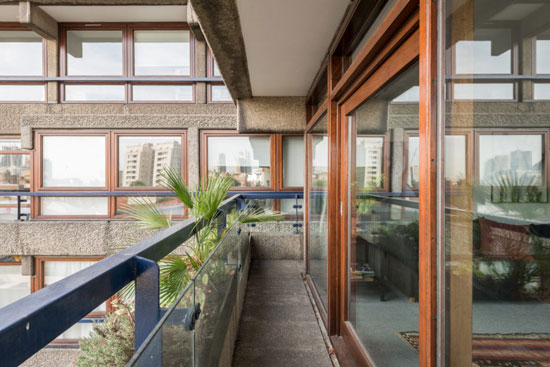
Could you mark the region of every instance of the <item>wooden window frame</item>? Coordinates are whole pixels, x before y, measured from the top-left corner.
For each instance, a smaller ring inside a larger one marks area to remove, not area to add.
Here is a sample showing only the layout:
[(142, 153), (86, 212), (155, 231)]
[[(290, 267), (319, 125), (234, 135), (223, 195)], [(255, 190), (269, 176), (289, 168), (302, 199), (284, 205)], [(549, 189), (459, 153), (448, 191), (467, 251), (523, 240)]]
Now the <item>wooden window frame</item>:
[[(31, 214), (32, 219), (127, 219), (127, 216), (117, 214), (117, 197), (108, 195), (109, 192), (157, 192), (169, 192), (169, 190), (161, 187), (118, 187), (118, 138), (128, 136), (173, 136), (181, 138), (181, 171), (183, 179), (187, 181), (188, 155), (187, 130), (148, 130), (144, 129), (134, 130), (108, 129), (98, 130), (36, 130), (35, 135), (35, 148), (31, 163), (32, 180), (31, 187), (33, 192), (46, 192), (65, 191), (78, 193), (83, 192), (105, 192), (107, 195), (98, 197), (107, 197), (108, 205), (108, 214), (99, 216), (89, 215), (78, 215), (56, 216), (41, 214), (41, 197), (32, 197)], [(43, 148), (42, 139), (45, 136), (105, 136), (105, 187), (55, 187), (49, 188), (43, 186), (42, 181), (43, 167), (42, 163), (43, 155)], [(186, 207), (184, 216), (172, 216), (176, 218), (182, 218), (187, 216), (188, 211)]]
[[(4, 85), (42, 85), (44, 89), (44, 101), (0, 101), (0, 104), (44, 104), (48, 103), (48, 94), (47, 83), (43, 82), (39, 82), (17, 81), (8, 81), (0, 82), (0, 88)], [(0, 22), (0, 31), (28, 31), (32, 32), (30, 29), (20, 23), (8, 22)], [(42, 37), (42, 72), (41, 77), (46, 77), (47, 75), (48, 64), (47, 59), (47, 40)], [(2, 76), (8, 78), (12, 77), (16, 80), (29, 75), (18, 75), (16, 76)]]
[[(45, 277), (45, 262), (50, 261), (81, 262), (82, 261), (93, 261), (98, 262), (104, 259), (106, 257), (98, 256), (85, 256), (81, 257), (77, 256), (64, 257), (60, 256), (38, 256), (34, 258), (35, 266), (35, 275), (32, 276), (31, 283), (31, 294), (40, 290), (41, 289), (47, 287), (44, 285)], [(111, 301), (115, 299), (116, 294), (105, 301), (106, 305), (106, 312), (93, 312), (88, 314), (83, 318), (95, 318), (99, 319), (103, 318), (112, 311)], [(54, 345), (72, 345), (79, 344), (79, 339), (64, 339), (62, 340), (54, 340), (49, 344)]]
[[(60, 103), (71, 104), (187, 104), (192, 104), (196, 103), (196, 91), (194, 82), (180, 81), (182, 82), (163, 81), (159, 82), (147, 81), (148, 78), (165, 77), (182, 77), (193, 78), (196, 74), (195, 48), (196, 41), (193, 33), (187, 23), (176, 22), (160, 23), (111, 23), (60, 23), (59, 41), (60, 73), (61, 77), (68, 77), (67, 72), (67, 31), (76, 30), (87, 30), (91, 31), (102, 30), (122, 30), (122, 75), (111, 76), (103, 75), (99, 77), (138, 77), (143, 80), (128, 82), (111, 82), (107, 81), (97, 82), (64, 82), (60, 83)], [(134, 62), (135, 58), (134, 49), (134, 31), (139, 30), (185, 30), (189, 32), (190, 61), (190, 71), (189, 75), (134, 75)], [(65, 95), (65, 85), (124, 85), (125, 91), (124, 100), (120, 101), (107, 100), (105, 101), (67, 101)], [(159, 100), (143, 101), (133, 101), (133, 85), (192, 85), (192, 99), (188, 101), (163, 101)]]
[(211, 50), (208, 47), (207, 54), (207, 76), (210, 77), (222, 77), (221, 72), (220, 75), (215, 75), (214, 71), (214, 67), (215, 61), (214, 57), (212, 54)]

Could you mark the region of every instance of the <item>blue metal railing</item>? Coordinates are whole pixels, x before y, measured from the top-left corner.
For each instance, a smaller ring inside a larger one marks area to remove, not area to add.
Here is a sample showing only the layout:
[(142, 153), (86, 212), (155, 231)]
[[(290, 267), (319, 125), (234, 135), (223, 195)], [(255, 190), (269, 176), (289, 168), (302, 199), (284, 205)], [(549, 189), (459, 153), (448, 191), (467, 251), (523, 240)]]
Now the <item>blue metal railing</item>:
[[(183, 221), (105, 259), (87, 268), (0, 309), (0, 366), (17, 366), (44, 347), (62, 333), (80, 320), (130, 282), (135, 281), (135, 348), (137, 349), (160, 319), (159, 294), (159, 270), (157, 262), (170, 253), (193, 235), (203, 225), (191, 218)], [(243, 195), (235, 195), (224, 201), (220, 207), (219, 214), (223, 215), (234, 206), (244, 207)]]

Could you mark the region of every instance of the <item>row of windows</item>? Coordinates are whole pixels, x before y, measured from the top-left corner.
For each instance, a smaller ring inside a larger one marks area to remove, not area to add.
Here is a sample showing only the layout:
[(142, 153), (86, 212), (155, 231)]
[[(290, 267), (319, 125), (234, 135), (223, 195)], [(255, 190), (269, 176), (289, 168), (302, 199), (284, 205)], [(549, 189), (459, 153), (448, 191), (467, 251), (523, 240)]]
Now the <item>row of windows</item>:
[[(194, 55), (194, 41), (191, 31), (183, 24), (125, 25), (109, 25), (93, 26), (86, 24), (74, 24), (61, 26), (59, 53), (60, 57), (60, 77), (139, 77), (139, 81), (126, 82), (106, 81), (100, 83), (93, 81), (64, 82), (60, 84), (60, 100), (67, 103), (78, 102), (176, 102), (191, 103), (195, 101), (194, 83), (182, 81), (146, 81), (152, 77), (191, 77), (195, 76)], [(2, 29), (0, 35), (0, 77), (34, 77), (47, 75), (47, 66), (45, 61), (46, 42), (36, 33), (16, 28)], [(0, 86), (0, 101), (11, 102), (44, 102), (46, 98), (46, 85), (41, 82), (3, 82)], [(208, 85), (208, 101), (213, 102), (232, 102), (231, 97), (223, 83), (216, 82)], [(221, 77), (214, 59), (208, 54), (208, 77)]]
[[(22, 275), (22, 266), (19, 258), (9, 256), (4, 257), (0, 257), (0, 308), (5, 306), (71, 275), (89, 266), (102, 259), (101, 257), (36, 257), (34, 265), (34, 276)], [(89, 335), (92, 330), (94, 319), (99, 319), (103, 318), (106, 312), (110, 311), (110, 301), (107, 301), (98, 307), (82, 320), (58, 336), (51, 344), (73, 344), (78, 343), (78, 340)]]
[[(509, 185), (516, 187), (529, 187), (531, 197), (519, 198), (523, 201), (536, 200), (547, 200), (543, 188), (546, 183), (548, 171), (545, 158), (549, 153), (548, 130), (515, 130), (500, 131), (479, 129), (474, 131), (455, 131), (445, 136), (445, 155), (447, 161), (452, 161), (452, 165), (446, 164), (444, 172), (447, 187), (461, 188), (473, 183), (468, 181), (468, 177), (474, 177), (474, 184), (486, 187), (498, 186), (503, 179), (512, 180)], [(358, 189), (365, 189), (389, 191), (390, 164), (389, 139), (384, 135), (358, 135), (357, 140), (356, 172)], [(404, 139), (404, 160), (402, 180), (403, 191), (417, 191), (419, 187), (419, 137), (417, 132), (407, 132)], [(492, 193), (494, 201), (504, 193)]]
[[(127, 131), (121, 130), (99, 131), (37, 131), (35, 137), (35, 149), (32, 155), (27, 151), (22, 150), (18, 139), (11, 137), (0, 138), (0, 187), (7, 191), (31, 189), (36, 192), (92, 192), (94, 196), (74, 197), (49, 196), (32, 198), (32, 218), (61, 218), (71, 216), (80, 216), (104, 218), (121, 217), (123, 206), (135, 204), (138, 197), (127, 195), (115, 197), (104, 194), (108, 192), (131, 192), (134, 196), (144, 192), (163, 192), (161, 173), (166, 167), (181, 173), (185, 179), (187, 174), (187, 140), (185, 131)], [(304, 135), (257, 134), (251, 135), (240, 135), (225, 131), (202, 131), (201, 171), (203, 181), (212, 174), (229, 174), (234, 180), (234, 190), (293, 190), (302, 189), (304, 176)], [(175, 198), (167, 196), (156, 196), (149, 198), (162, 206), (165, 211), (173, 216), (185, 216), (185, 209)], [(3, 197), (0, 209), (0, 219), (14, 219), (17, 201), (15, 197)], [(292, 208), (289, 200), (270, 204), (277, 210)], [(27, 214), (31, 205), (26, 201), (21, 209)], [(31, 180), (31, 159), (34, 173)]]

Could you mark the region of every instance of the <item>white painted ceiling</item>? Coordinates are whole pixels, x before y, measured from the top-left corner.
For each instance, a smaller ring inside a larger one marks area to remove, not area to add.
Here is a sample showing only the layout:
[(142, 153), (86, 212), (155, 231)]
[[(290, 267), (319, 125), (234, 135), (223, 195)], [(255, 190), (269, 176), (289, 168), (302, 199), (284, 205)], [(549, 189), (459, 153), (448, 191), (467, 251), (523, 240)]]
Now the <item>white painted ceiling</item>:
[[(59, 22), (185, 22), (187, 17), (186, 14), (186, 6), (42, 6), (40, 7)], [(18, 6), (8, 5), (4, 5), (0, 7), (0, 21), (18, 21)]]
[(253, 96), (305, 96), (327, 52), (331, 41), (350, 1), (343, 0), (237, 0), (239, 14), (246, 51)]

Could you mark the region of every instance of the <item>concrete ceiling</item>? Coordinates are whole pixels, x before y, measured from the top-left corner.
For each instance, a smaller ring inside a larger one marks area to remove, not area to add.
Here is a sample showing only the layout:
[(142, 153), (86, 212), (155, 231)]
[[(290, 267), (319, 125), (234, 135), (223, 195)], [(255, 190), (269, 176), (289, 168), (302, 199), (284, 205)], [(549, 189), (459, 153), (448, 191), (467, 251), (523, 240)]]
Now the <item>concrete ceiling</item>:
[(305, 96), (328, 50), (329, 45), (350, 1), (342, 0), (237, 0), (238, 9), (246, 52), (249, 73), (253, 96)]
[[(187, 13), (186, 6), (41, 6), (42, 9), (59, 22), (185, 22), (187, 18)], [(2, 5), (0, 8), (0, 21), (7, 21), (18, 22), (18, 6), (10, 5)]]

